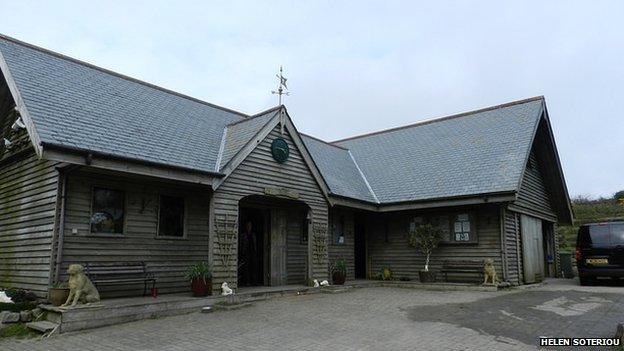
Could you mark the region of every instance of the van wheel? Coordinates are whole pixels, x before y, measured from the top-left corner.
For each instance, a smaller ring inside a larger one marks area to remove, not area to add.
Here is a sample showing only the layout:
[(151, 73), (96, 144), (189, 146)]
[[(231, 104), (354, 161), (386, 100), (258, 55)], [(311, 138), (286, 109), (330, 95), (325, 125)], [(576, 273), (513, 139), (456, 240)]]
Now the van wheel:
[(594, 281), (594, 279), (593, 278), (583, 277), (579, 277), (581, 287), (582, 286), (586, 286), (593, 285)]

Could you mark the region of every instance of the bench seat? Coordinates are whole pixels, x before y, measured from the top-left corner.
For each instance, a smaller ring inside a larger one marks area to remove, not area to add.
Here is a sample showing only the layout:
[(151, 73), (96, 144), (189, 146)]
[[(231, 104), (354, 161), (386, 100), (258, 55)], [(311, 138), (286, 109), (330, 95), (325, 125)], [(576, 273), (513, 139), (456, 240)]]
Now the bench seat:
[(143, 297), (146, 295), (148, 284), (151, 284), (151, 288), (155, 289), (156, 279), (154, 274), (148, 271), (144, 262), (120, 262), (108, 263), (91, 262), (85, 264), (85, 272), (96, 287), (103, 285), (118, 285), (128, 283), (144, 283)]
[(480, 260), (447, 260), (443, 262), (441, 271), (445, 277), (445, 281), (448, 281), (448, 274), (469, 274), (473, 275), (478, 278), (478, 282), (482, 282), (484, 275), (484, 261)]

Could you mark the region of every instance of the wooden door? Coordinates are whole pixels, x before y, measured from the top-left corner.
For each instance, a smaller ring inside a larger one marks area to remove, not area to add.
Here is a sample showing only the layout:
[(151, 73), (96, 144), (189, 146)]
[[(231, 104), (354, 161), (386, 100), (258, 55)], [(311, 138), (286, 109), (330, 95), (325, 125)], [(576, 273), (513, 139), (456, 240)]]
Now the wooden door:
[(270, 269), (271, 273), (271, 286), (277, 286), (285, 284), (286, 278), (286, 237), (288, 221), (287, 211), (283, 209), (275, 209), (271, 211), (271, 228), (270, 247), (271, 265)]
[(521, 215), (521, 235), (523, 255), (523, 261), (524, 283), (532, 283), (539, 282), (543, 279), (544, 265), (543, 239), (542, 228), (542, 221), (536, 218), (524, 215)]

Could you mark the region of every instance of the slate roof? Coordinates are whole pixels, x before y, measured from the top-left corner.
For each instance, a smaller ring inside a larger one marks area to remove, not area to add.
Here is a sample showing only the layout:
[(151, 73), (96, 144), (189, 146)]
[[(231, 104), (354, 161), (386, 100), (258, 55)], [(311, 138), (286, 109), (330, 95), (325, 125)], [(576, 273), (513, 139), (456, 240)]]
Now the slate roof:
[(253, 116), (247, 119), (236, 122), (227, 126), (225, 130), (225, 137), (220, 165), (220, 169), (223, 169), (228, 163), (243, 147), (247, 142), (251, 139), (275, 116), (279, 113), (279, 106)]
[(214, 172), (223, 132), (226, 125), (243, 119), (245, 115), (160, 88), (38, 48), (0, 36), (0, 52), (8, 67), (42, 142), (63, 147), (93, 151), (112, 155), (201, 171)]
[(370, 190), (352, 157), (347, 149), (333, 145), (307, 135), (302, 134), (302, 139), (313, 158), (332, 194), (344, 197), (356, 199), (369, 202), (376, 202), (374, 195)]
[(405, 127), (335, 142), (335, 144), (349, 149), (380, 202), (387, 203), (445, 198), (491, 193), (517, 191), (528, 153), (532, 145), (533, 135), (543, 111), (543, 98), (540, 97)]
[[(279, 111), (275, 108), (251, 117), (100, 68), (0, 35), (0, 52), (43, 144), (101, 153), (205, 172), (221, 171), (228, 163)], [(518, 188), (535, 129), (544, 108), (543, 98), (539, 97), (494, 107), (330, 143), (302, 135), (305, 144), (332, 194), (372, 203), (388, 203), (424, 200), (514, 191)]]

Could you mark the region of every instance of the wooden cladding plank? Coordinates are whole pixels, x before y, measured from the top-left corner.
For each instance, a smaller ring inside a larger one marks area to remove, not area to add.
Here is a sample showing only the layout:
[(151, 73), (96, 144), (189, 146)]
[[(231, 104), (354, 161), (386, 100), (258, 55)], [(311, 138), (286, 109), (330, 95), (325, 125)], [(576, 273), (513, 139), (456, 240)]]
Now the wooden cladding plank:
[[(265, 188), (284, 188), (299, 194), (298, 200), (308, 205), (311, 210), (314, 222), (327, 226), (328, 209), (326, 200), (303, 158), (287, 130), (283, 136), (277, 127), (261, 142), (257, 146), (229, 176), (214, 194), (214, 217), (223, 218), (227, 215), (229, 220), (238, 221), (238, 204), (242, 198), (252, 195), (264, 195)], [(307, 276), (307, 266), (308, 248), (307, 244), (298, 243), (295, 233), (289, 231), (287, 242), (286, 282), (291, 283), (302, 283)], [(236, 282), (236, 269), (222, 267), (218, 245), (215, 242), (213, 252), (215, 271), (214, 287), (218, 288), (221, 281)], [(278, 137), (284, 138), (288, 144), (290, 149), (289, 159), (285, 163), (280, 164), (273, 160), (270, 150), (272, 141)], [(314, 276), (324, 280), (328, 277), (327, 266), (327, 260), (312, 264)], [(237, 260), (235, 256), (230, 263), (235, 267)], [(313, 233), (308, 233), (310, 239)]]
[[(344, 259), (347, 266), (347, 279), (355, 279), (354, 237), (354, 215), (353, 211), (346, 209), (342, 209), (332, 208), (329, 217), (330, 222), (328, 234), (328, 247), (329, 261), (330, 265), (335, 263), (339, 259)], [(332, 223), (340, 222), (341, 216), (344, 223), (344, 234), (345, 242), (342, 244), (336, 243), (336, 239), (332, 230)]]
[(534, 150), (531, 151), (529, 159), (524, 171), (524, 174), (517, 200), (513, 204), (530, 213), (545, 215), (556, 219), (556, 215), (553, 209), (551, 200), (552, 198), (550, 193), (544, 182), (542, 174), (543, 170), (542, 166), (538, 161)]
[(50, 261), (56, 211), (57, 195), (58, 173), (55, 168), (57, 163), (38, 159), (32, 151), (22, 158), (2, 164), (0, 175), (0, 286), (10, 286), (32, 290), (41, 297), (45, 297), (49, 283)]
[[(189, 186), (177, 183), (154, 180), (141, 177), (121, 176), (112, 177), (107, 173), (80, 170), (69, 175), (65, 224), (65, 239), (61, 278), (66, 279), (66, 268), (70, 263), (101, 262), (128, 262), (145, 261), (149, 272), (155, 273), (160, 293), (189, 291), (189, 285), (185, 275), (188, 265), (202, 261), (208, 261), (209, 229), (208, 223), (209, 213), (210, 190), (206, 187)], [(125, 192), (125, 219), (124, 232), (121, 236), (100, 235), (90, 233), (91, 199), (92, 188), (96, 186), (121, 190)], [(177, 239), (157, 238), (159, 194), (184, 196), (186, 204), (185, 238)], [(136, 285), (118, 285), (103, 288), (103, 296), (108, 297), (134, 295), (142, 293), (142, 284)]]
[[(375, 215), (366, 232), (367, 244), (368, 274), (372, 275), (379, 274), (383, 267), (388, 267), (393, 271), (395, 278), (401, 278), (418, 279), (418, 271), (424, 269), (425, 257), (416, 249), (408, 245), (408, 229), (409, 217), (434, 215), (438, 212), (427, 211), (425, 212), (415, 211), (407, 213), (400, 213), (389, 215)], [(483, 206), (471, 209), (476, 215), (476, 233), (478, 237), (478, 243), (474, 244), (446, 245), (442, 244), (433, 251), (430, 262), (431, 269), (440, 271), (443, 260), (460, 260), (464, 259), (475, 260), (493, 259), (495, 266), (500, 278), (502, 274), (500, 218), (500, 209), (495, 206)], [(450, 212), (447, 210), (439, 210), (440, 214)]]
[(512, 284), (520, 284), (520, 277), (519, 273), (521, 270), (517, 241), (519, 240), (519, 230), (516, 215), (514, 212), (507, 210), (505, 212), (504, 224), (505, 238), (505, 243), (507, 251), (507, 257), (508, 279)]

